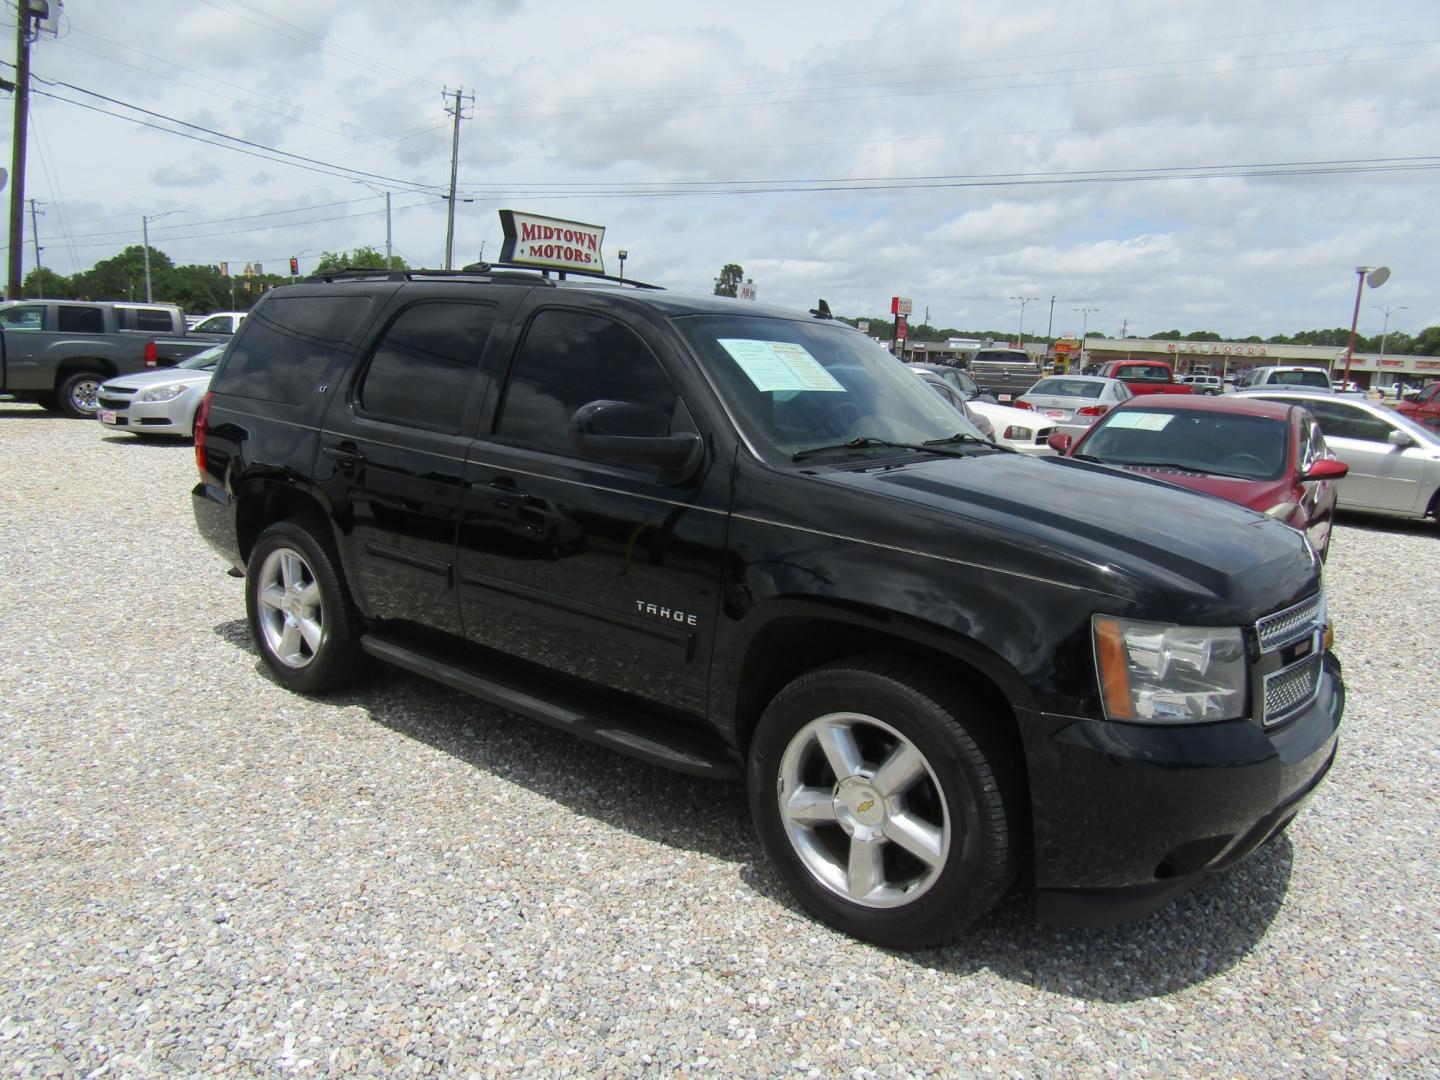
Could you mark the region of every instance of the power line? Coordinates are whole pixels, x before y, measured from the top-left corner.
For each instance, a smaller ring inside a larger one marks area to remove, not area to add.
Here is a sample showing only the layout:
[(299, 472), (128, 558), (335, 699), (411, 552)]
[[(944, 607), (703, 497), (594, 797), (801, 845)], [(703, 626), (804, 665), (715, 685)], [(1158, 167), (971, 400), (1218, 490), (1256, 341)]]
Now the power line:
[(331, 166), (356, 175), (426, 191), (436, 189), (439, 185), (428, 185), (328, 163), (224, 133), (161, 113), (61, 80), (36, 79), (50, 85), (63, 87), (145, 115), (151, 116), (220, 138), (313, 165)]
[[(436, 185), (422, 185), (416, 182), (388, 178), (338, 165), (331, 166), (321, 162), (222, 134), (215, 133), (219, 138), (228, 139), (286, 156), (277, 158), (270, 153), (258, 153), (230, 143), (216, 141), (169, 128), (56, 94), (36, 89), (33, 93), (149, 128), (279, 164), (283, 164), (337, 178), (354, 181), (361, 178), (382, 179), (413, 192), (430, 194), (435, 192)], [(148, 110), (138, 110), (171, 122), (204, 131), (209, 130)]]

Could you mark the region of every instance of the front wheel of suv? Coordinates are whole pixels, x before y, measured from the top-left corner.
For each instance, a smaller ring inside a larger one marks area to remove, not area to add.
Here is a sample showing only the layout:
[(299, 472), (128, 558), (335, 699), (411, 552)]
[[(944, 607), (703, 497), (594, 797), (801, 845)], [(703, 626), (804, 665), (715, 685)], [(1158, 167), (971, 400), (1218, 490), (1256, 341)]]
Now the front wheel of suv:
[(881, 658), (832, 664), (801, 677), (780, 692), (763, 715), (751, 745), (747, 782), (752, 814), (768, 857), (804, 907), (837, 928), (863, 940), (894, 948), (919, 948), (947, 940), (995, 905), (1015, 876), (1020, 845), (1016, 763), (1007, 758), (992, 717), (979, 701), (913, 667)]
[(246, 577), (246, 603), (250, 629), (264, 661), (275, 678), (290, 689), (303, 693), (316, 693), (337, 688), (354, 678), (359, 658), (358, 638), (359, 620), (329, 553), (304, 526), (290, 520), (269, 526), (259, 537), (249, 558)]

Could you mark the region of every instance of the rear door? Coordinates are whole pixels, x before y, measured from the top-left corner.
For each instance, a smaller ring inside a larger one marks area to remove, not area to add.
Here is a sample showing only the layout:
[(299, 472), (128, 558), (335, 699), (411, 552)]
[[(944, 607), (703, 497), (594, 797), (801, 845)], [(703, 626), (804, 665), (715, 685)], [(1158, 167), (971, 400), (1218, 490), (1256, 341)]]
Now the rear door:
[(481, 361), (508, 290), (492, 290), (482, 299), (471, 286), (451, 291), (401, 292), (327, 412), (315, 474), (332, 506), (346, 552), (350, 582), (364, 611), (373, 619), (406, 622), (459, 634), (461, 629), (455, 596), (455, 533), (467, 451), (481, 396)]
[(568, 437), (571, 418), (581, 406), (604, 399), (648, 406), (667, 430), (634, 434), (661, 435), (698, 430), (674, 351), (679, 345), (670, 328), (597, 297), (534, 290), (506, 343), (495, 374), (500, 390), (465, 467), (458, 560), (460, 604), (466, 636), (472, 641), (593, 683), (693, 712), (703, 711), (728, 515), (728, 470), (716, 464), (713, 446), (694, 476), (669, 481), (654, 468), (603, 460), (577, 450)]
[(1340, 400), (1307, 397), (1286, 400), (1303, 406), (1315, 417), (1327, 444), (1349, 467), (1348, 475), (1339, 481), (1339, 504), (1342, 509), (1365, 509), (1403, 513), (1416, 512), (1420, 500), (1427, 454), (1391, 444), (1388, 439), (1397, 426), (1359, 407)]

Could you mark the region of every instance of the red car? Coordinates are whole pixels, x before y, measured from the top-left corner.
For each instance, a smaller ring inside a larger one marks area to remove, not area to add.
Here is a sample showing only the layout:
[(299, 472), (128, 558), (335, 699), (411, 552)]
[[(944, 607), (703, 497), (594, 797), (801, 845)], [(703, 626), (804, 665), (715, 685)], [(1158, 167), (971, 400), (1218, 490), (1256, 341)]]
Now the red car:
[(1429, 427), (1440, 429), (1440, 381), (1424, 387), (1413, 399), (1398, 402), (1395, 407), (1397, 412)]
[(1322, 558), (1326, 558), (1337, 497), (1336, 483), (1349, 469), (1334, 457), (1309, 412), (1297, 405), (1245, 398), (1195, 395), (1133, 398), (1115, 407), (1076, 441), (1061, 433), (1051, 436), (1049, 446), (1069, 456), (1113, 466), (1226, 499), (1274, 517), (1307, 534)]

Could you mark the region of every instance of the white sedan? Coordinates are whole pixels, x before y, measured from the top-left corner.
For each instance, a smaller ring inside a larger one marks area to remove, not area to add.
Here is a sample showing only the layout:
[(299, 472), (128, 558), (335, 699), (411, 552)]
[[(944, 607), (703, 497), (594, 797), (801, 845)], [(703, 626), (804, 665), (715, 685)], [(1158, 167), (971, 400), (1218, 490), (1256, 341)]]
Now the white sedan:
[(1097, 376), (1066, 375), (1043, 378), (1017, 399), (1015, 404), (1018, 408), (1031, 410), (1053, 422), (1058, 432), (1068, 434), (1077, 439), (1111, 409), (1132, 397), (1132, 393), (1122, 380)]
[(107, 381), (98, 388), (96, 417), (104, 427), (141, 436), (160, 435), (189, 437), (193, 435), (196, 411), (209, 386), (214, 371), (226, 346), (218, 345), (195, 354), (174, 367), (128, 374)]
[(975, 400), (965, 402), (969, 410), (989, 420), (994, 428), (994, 442), (1034, 456), (1052, 456), (1055, 452), (1048, 445), (1048, 439), (1056, 430), (1053, 421), (1033, 411)]

